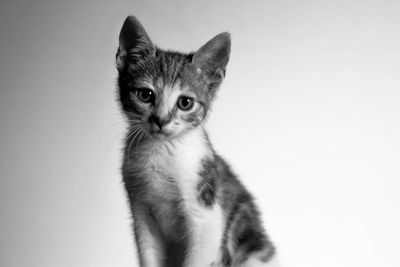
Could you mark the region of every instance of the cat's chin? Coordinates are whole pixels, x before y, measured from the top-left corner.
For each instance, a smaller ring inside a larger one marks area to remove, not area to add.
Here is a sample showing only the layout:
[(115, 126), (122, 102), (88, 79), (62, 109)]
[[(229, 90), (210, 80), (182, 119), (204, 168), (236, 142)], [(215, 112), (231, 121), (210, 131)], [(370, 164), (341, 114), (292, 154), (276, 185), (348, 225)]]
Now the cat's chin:
[(150, 133), (150, 137), (151, 136), (153, 141), (158, 141), (162, 142), (167, 141), (167, 142), (181, 138), (186, 132), (177, 133), (173, 132), (153, 132), (155, 133)]
[(168, 139), (170, 136), (171, 135), (166, 133), (160, 132), (154, 132), (156, 133), (152, 133), (151, 136), (156, 139), (163, 140)]
[(153, 139), (162, 141), (165, 140), (169, 140), (174, 138), (175, 136), (175, 134), (171, 132), (162, 131), (160, 132), (150, 132), (151, 137), (153, 137)]

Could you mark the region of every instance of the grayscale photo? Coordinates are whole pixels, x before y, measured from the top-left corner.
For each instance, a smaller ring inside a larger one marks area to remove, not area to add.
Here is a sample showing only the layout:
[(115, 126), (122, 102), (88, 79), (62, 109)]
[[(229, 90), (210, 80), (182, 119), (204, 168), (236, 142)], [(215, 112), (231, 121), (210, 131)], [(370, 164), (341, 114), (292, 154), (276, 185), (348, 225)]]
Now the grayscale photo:
[(311, 0), (307, 1), (159, 0), (75, 1), (19, 0), (0, 2), (0, 124), (0, 266), (9, 267), (368, 267), (391, 267), (400, 265), (397, 255), (397, 241), (400, 237), (400, 109), (400, 0), (339, 1)]

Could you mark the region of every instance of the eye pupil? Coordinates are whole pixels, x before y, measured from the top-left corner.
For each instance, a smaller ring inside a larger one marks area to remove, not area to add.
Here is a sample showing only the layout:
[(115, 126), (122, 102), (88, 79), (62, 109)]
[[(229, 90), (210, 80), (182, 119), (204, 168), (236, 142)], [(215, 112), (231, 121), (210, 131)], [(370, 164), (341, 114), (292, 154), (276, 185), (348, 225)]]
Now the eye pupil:
[(193, 99), (189, 97), (181, 97), (180, 99), (179, 97), (178, 103), (178, 107), (182, 110), (186, 111), (192, 108), (194, 104)]
[(140, 100), (146, 103), (152, 102), (154, 97), (154, 92), (149, 89), (139, 89), (137, 92), (137, 94)]

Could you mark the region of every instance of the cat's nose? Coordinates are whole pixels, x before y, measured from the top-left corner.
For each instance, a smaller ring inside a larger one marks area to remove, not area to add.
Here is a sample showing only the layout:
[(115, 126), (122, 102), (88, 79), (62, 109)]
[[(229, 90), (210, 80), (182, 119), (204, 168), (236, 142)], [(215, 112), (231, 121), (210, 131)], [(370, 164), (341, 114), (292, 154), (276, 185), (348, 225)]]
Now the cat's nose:
[(150, 121), (153, 125), (153, 130), (156, 132), (160, 132), (162, 129), (163, 125), (165, 125), (166, 121), (161, 119), (160, 117), (154, 115), (150, 117)]

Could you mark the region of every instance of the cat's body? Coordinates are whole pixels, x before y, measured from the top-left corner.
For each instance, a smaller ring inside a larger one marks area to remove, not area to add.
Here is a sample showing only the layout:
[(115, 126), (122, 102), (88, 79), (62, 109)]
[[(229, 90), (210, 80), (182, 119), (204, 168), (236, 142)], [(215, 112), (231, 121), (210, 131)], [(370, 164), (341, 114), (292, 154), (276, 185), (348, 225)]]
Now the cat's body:
[(119, 82), (121, 105), (130, 123), (124, 155), (123, 176), (130, 203), (134, 221), (134, 229), (141, 267), (161, 266), (178, 267), (237, 266), (263, 266), (274, 255), (274, 249), (262, 227), (259, 215), (251, 196), (237, 179), (223, 159), (216, 154), (204, 129), (204, 121), (215, 93), (223, 79), (230, 49), (230, 39), (228, 34), (219, 35), (209, 42), (194, 54), (186, 54), (164, 51), (154, 46), (138, 21), (133, 17), (128, 17), (122, 29), (120, 37), (120, 47), (117, 54), (117, 65), (119, 72)]

